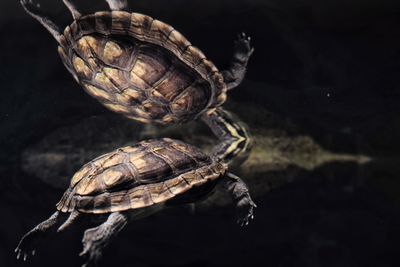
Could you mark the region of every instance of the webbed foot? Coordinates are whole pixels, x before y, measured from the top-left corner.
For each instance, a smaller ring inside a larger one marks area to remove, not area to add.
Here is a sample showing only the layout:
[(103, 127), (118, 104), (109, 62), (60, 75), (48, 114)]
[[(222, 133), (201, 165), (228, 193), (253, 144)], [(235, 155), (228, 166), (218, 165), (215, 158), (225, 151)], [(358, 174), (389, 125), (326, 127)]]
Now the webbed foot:
[(15, 252), (17, 255), (17, 259), (23, 259), (25, 262), (29, 256), (31, 255), (34, 256), (36, 251), (35, 251), (34, 247), (36, 242), (34, 236), (32, 232), (30, 232), (23, 236), (18, 245), (16, 249), (15, 248)]
[(241, 83), (244, 78), (246, 71), (247, 66), (249, 59), (253, 53), (254, 49), (251, 45), (251, 38), (244, 33), (238, 34), (238, 38), (235, 42), (234, 52), (233, 57), (231, 61), (230, 67), (222, 72), (228, 91), (236, 87)]
[(103, 249), (110, 243), (111, 239), (117, 235), (127, 223), (127, 217), (119, 212), (115, 212), (110, 214), (106, 222), (97, 227), (92, 228), (85, 231), (84, 236), (82, 240), (83, 246), (83, 251), (79, 255), (86, 258), (86, 262), (82, 267), (95, 266), (99, 259), (101, 258)]
[(257, 207), (251, 197), (247, 186), (240, 178), (233, 174), (228, 172), (223, 179), (223, 184), (225, 188), (230, 194), (238, 212), (238, 218), (237, 223), (242, 226), (248, 225), (250, 219), (254, 219), (254, 208)]
[(252, 200), (253, 199), (249, 198), (244, 197), (237, 203), (238, 213), (238, 218), (237, 222), (241, 227), (248, 225), (251, 219), (254, 219), (254, 210), (257, 206), (256, 205)]
[(34, 18), (46, 28), (60, 44), (60, 39), (62, 35), (58, 26), (53, 23), (43, 12), (40, 7), (40, 4), (33, 2), (35, 1), (29, 0), (20, 0), (20, 2), (25, 11)]
[(22, 237), (15, 251), (17, 255), (17, 259), (22, 258), (25, 262), (29, 255), (35, 255), (35, 251), (34, 247), (36, 246), (38, 240), (42, 237), (46, 235), (46, 233), (54, 227), (58, 221), (59, 212), (57, 210), (51, 217), (44, 221), (39, 224), (26, 234)]
[(95, 266), (100, 259), (102, 255), (102, 250), (104, 246), (101, 235), (98, 234), (99, 227), (94, 228), (86, 230), (82, 241), (83, 245), (83, 249), (79, 256), (85, 257), (86, 261), (84, 265), (81, 267)]
[(20, 0), (20, 2), (23, 7), (26, 11), (27, 12), (31, 14), (36, 14), (40, 12), (41, 12), (40, 5), (41, 4), (35, 3), (31, 0)]
[(244, 33), (238, 34), (238, 38), (235, 42), (235, 46), (234, 50), (235, 52), (234, 57), (241, 62), (247, 62), (250, 57), (253, 53), (254, 49), (251, 45), (251, 37), (248, 36)]

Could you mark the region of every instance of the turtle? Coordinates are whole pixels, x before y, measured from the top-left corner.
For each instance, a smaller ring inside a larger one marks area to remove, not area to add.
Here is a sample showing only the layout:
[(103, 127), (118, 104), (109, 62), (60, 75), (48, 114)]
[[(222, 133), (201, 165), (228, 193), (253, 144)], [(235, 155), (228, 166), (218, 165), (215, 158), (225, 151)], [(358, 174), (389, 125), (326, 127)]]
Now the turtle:
[[(39, 5), (30, 0), (21, 0), (22, 7), (49, 31), (58, 43), (58, 51), (64, 65), (83, 89), (107, 108), (130, 119), (149, 125), (168, 125), (202, 119), (225, 145), (220, 147), (232, 147), (232, 143), (241, 144), (233, 149), (236, 153), (233, 157), (245, 151), (236, 148), (250, 148), (246, 145), (248, 136), (236, 136), (219, 123), (226, 118), (219, 118), (227, 112), (217, 110), (226, 101), (228, 91), (238, 86), (244, 78), (249, 58), (254, 52), (250, 37), (243, 33), (239, 35), (234, 47), (234, 52), (229, 69), (221, 71), (207, 58), (202, 51), (193, 45), (180, 33), (168, 24), (144, 14), (128, 12), (127, 0), (106, 0), (111, 11), (100, 11), (93, 14), (83, 15), (70, 0), (62, 0), (73, 16), (73, 22), (62, 31), (41, 9)], [(222, 158), (226, 151), (217, 152)], [(241, 129), (234, 133), (246, 132), (246, 129)], [(236, 123), (239, 128), (244, 123)]]
[(253, 211), (256, 206), (251, 197), (247, 186), (239, 177), (229, 172), (227, 163), (215, 157), (209, 156), (196, 147), (178, 140), (165, 138), (142, 141), (132, 146), (123, 147), (99, 157), (86, 164), (72, 177), (70, 185), (56, 206), (57, 210), (50, 218), (39, 224), (23, 236), (16, 249), (17, 257), (26, 260), (28, 255), (35, 254), (34, 245), (39, 238), (58, 226), (63, 214), (69, 214), (68, 219), (58, 227), (58, 232), (63, 231), (84, 214), (91, 217), (102, 216), (108, 216), (105, 222), (96, 227), (85, 230), (83, 241), (83, 250), (80, 254), (88, 259), (84, 266), (97, 262), (102, 253), (102, 249), (117, 235), (128, 222), (146, 217), (165, 208), (192, 203), (205, 197), (216, 188), (217, 183), (223, 184), (219, 188), (223, 188), (230, 193), (238, 211), (238, 223), (243, 226), (248, 224), (249, 220), (254, 218)]

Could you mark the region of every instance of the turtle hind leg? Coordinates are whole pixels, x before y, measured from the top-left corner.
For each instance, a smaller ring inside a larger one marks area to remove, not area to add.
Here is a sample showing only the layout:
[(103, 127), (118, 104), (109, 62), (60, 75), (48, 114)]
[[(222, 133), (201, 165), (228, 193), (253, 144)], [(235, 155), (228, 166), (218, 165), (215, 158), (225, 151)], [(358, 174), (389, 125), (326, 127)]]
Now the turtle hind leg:
[(17, 254), (17, 259), (18, 259), (22, 256), (24, 260), (24, 262), (29, 254), (34, 255), (35, 251), (34, 247), (36, 243), (40, 238), (45, 236), (53, 227), (59, 220), (59, 212), (57, 211), (48, 219), (42, 222), (35, 227), (22, 237), (15, 251)]
[(102, 224), (96, 227), (86, 230), (82, 241), (83, 245), (83, 250), (79, 255), (87, 258), (86, 263), (82, 266), (89, 266), (95, 264), (100, 258), (102, 254), (102, 250), (109, 244), (113, 237), (115, 237), (123, 228), (127, 224), (128, 220), (127, 216), (119, 212), (115, 212), (110, 214), (107, 220)]
[(57, 232), (61, 232), (65, 230), (67, 228), (72, 224), (80, 217), (81, 213), (75, 210), (71, 212), (69, 217), (68, 218), (57, 230)]
[(250, 195), (247, 185), (240, 178), (235, 175), (231, 173), (227, 173), (223, 179), (223, 185), (226, 190), (231, 194), (232, 199), (235, 204), (238, 211), (238, 218), (237, 223), (243, 226), (248, 224), (250, 219), (253, 219), (254, 217), (253, 211), (256, 206)]
[(75, 4), (73, 3), (69, 0), (63, 0), (63, 1), (65, 5), (70, 11), (74, 20), (75, 20), (79, 19), (82, 15), (77, 9)]
[(59, 43), (60, 43), (61, 37), (62, 35), (58, 26), (47, 17), (42, 11), (39, 4), (35, 4), (32, 0), (20, 0), (20, 2), (26, 12), (34, 18), (46, 28), (53, 36), (57, 41)]
[(202, 120), (206, 123), (219, 140), (219, 144), (215, 146), (212, 152), (212, 156), (227, 163), (231, 163), (231, 161), (235, 161), (235, 163), (240, 163), (246, 160), (252, 147), (252, 140), (247, 128), (247, 125), (234, 116), (233, 114), (225, 110), (220, 107), (211, 113), (207, 113), (202, 116)]
[(250, 57), (254, 51), (254, 48), (250, 45), (251, 38), (242, 33), (238, 36), (238, 40), (235, 43), (234, 54), (232, 59), (230, 65), (229, 69), (222, 71), (222, 74), (228, 90), (232, 89), (236, 87), (241, 83), (244, 78), (246, 71), (248, 62)]
[(106, 0), (111, 10), (116, 11), (123, 11), (121, 10), (127, 11), (128, 9), (128, 4), (127, 0)]

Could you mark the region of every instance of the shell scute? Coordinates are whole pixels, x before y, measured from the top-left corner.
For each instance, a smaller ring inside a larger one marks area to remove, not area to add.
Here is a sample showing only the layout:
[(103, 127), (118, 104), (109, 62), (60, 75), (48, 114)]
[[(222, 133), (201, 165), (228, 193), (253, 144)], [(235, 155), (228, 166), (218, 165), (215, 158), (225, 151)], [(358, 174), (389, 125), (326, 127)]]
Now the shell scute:
[(144, 111), (149, 112), (147, 113), (152, 114), (152, 118), (159, 118), (165, 116), (168, 112), (168, 110), (164, 107), (153, 101), (147, 101), (143, 103), (143, 105)]
[(168, 37), (168, 44), (172, 46), (174, 50), (179, 51), (181, 54), (184, 53), (187, 48), (191, 46), (191, 44), (182, 34), (175, 30), (171, 32)]
[(192, 112), (196, 113), (202, 110), (207, 106), (208, 102), (207, 103), (209, 93), (206, 86), (202, 86), (197, 83), (185, 89), (183, 93), (182, 93), (172, 102), (170, 106), (171, 110), (174, 114), (189, 114)]
[(131, 179), (129, 179), (130, 175), (127, 172), (124, 167), (120, 166), (115, 166), (111, 168), (107, 168), (102, 174), (102, 178), (105, 185), (107, 189), (109, 189), (113, 187), (118, 186), (121, 184), (125, 183)]
[(134, 68), (130, 73), (130, 81), (133, 87), (134, 87), (138, 89), (146, 90), (152, 87), (150, 84), (149, 84), (139, 75), (137, 73), (141, 74), (141, 69)]
[(107, 92), (93, 85), (85, 83), (83, 83), (83, 86), (86, 92), (90, 95), (96, 98), (101, 99), (104, 101), (108, 101), (111, 99), (111, 95)]
[(154, 20), (151, 25), (149, 32), (149, 35), (153, 37), (155, 41), (156, 40), (157, 40), (159, 45), (163, 46), (163, 44), (169, 40), (170, 33), (171, 34), (174, 30), (174, 28), (173, 27), (162, 22), (158, 20)]
[(102, 34), (106, 35), (110, 34), (112, 26), (112, 14), (109, 12), (103, 11), (101, 12), (96, 12), (95, 15), (95, 23), (96, 21), (95, 27), (96, 31)]
[(126, 78), (125, 76), (125, 72), (121, 70), (114, 68), (109, 67), (105, 67), (104, 69), (103, 67), (103, 72), (107, 78), (111, 81), (117, 91), (120, 92), (122, 88), (125, 88), (129, 86), (131, 84), (129, 83), (128, 83)]
[(154, 19), (149, 16), (137, 13), (132, 13), (131, 16), (131, 22), (128, 31), (130, 35), (139, 39), (140, 40), (144, 41), (146, 38), (146, 36), (150, 30), (152, 24)]
[(109, 197), (108, 194), (104, 194), (95, 198), (94, 197), (93, 209), (94, 213), (111, 212), (111, 199), (113, 199)]
[(110, 92), (109, 93), (118, 91), (118, 89), (115, 83), (108, 77), (111, 77), (107, 75), (103, 72), (99, 72), (95, 74), (94, 80), (98, 86), (104, 88), (106, 92)]
[(111, 33), (114, 34), (120, 34), (122, 35), (127, 34), (131, 24), (131, 14), (123, 11), (112, 11), (112, 20)]
[(197, 48), (193, 46), (191, 46), (187, 48), (182, 55), (182, 57), (186, 60), (190, 62), (195, 66), (196, 66), (202, 62), (202, 60), (206, 58), (204, 54)]
[(81, 36), (91, 34), (95, 32), (96, 28), (96, 20), (95, 15), (91, 14), (93, 15), (86, 15), (84, 19), (80, 20), (79, 21), (77, 24), (79, 27), (79, 31)]
[(131, 201), (129, 195), (127, 191), (121, 191), (123, 192), (114, 193), (110, 199), (110, 212), (115, 212), (119, 211), (119, 208), (126, 210), (130, 209), (131, 205)]
[(125, 52), (124, 51), (119, 44), (113, 41), (109, 41), (105, 44), (103, 52), (103, 61), (108, 64), (115, 64), (123, 54)]
[(138, 76), (148, 84), (150, 85), (153, 84), (162, 78), (166, 73), (168, 69), (168, 65), (164, 64), (162, 63), (164, 62), (157, 61), (154, 57), (142, 55), (136, 62), (135, 66), (133, 67), (132, 72), (136, 74)]
[(122, 96), (128, 100), (132, 105), (135, 104), (142, 103), (144, 100), (145, 102), (146, 97), (145, 93), (143, 91), (132, 88), (127, 88), (122, 92)]
[(91, 69), (83, 59), (75, 55), (72, 61), (74, 68), (77, 73), (82, 76), (86, 79), (91, 79), (93, 75), (93, 71)]
[(105, 103), (104, 106), (111, 110), (111, 111), (122, 114), (130, 114), (130, 108), (126, 106), (118, 104), (111, 104)]
[(178, 69), (174, 69), (173, 71), (170, 71), (169, 75), (158, 84), (155, 88), (163, 97), (169, 101), (171, 101), (180, 94), (189, 86), (193, 83), (195, 78), (187, 73), (183, 72)]
[(71, 39), (75, 41), (81, 37), (82, 35), (79, 30), (80, 30), (78, 25), (77, 21), (73, 21), (69, 26), (70, 29)]

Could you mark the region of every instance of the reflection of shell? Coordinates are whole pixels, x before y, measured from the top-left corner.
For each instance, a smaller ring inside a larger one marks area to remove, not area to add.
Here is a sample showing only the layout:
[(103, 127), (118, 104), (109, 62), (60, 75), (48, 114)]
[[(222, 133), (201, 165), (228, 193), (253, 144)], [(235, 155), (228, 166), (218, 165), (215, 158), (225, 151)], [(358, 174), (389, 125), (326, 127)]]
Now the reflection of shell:
[(73, 177), (69, 188), (57, 205), (57, 209), (68, 213), (75, 209), (87, 213), (105, 213), (140, 208), (163, 202), (182, 194), (195, 187), (205, 184), (222, 176), (226, 167), (222, 164), (214, 161), (198, 149), (182, 142), (166, 138), (140, 142), (133, 146), (123, 147), (99, 157), (84, 165)]
[(221, 74), (211, 61), (206, 59), (203, 53), (192, 45), (184, 36), (167, 24), (144, 15), (119, 11), (100, 12), (82, 17), (66, 28), (62, 37), (59, 53), (66, 66), (86, 91), (90, 95), (98, 100), (109, 109), (130, 118), (144, 123), (151, 122), (166, 124), (191, 120), (207, 109), (220, 105), (226, 100), (226, 87)]

